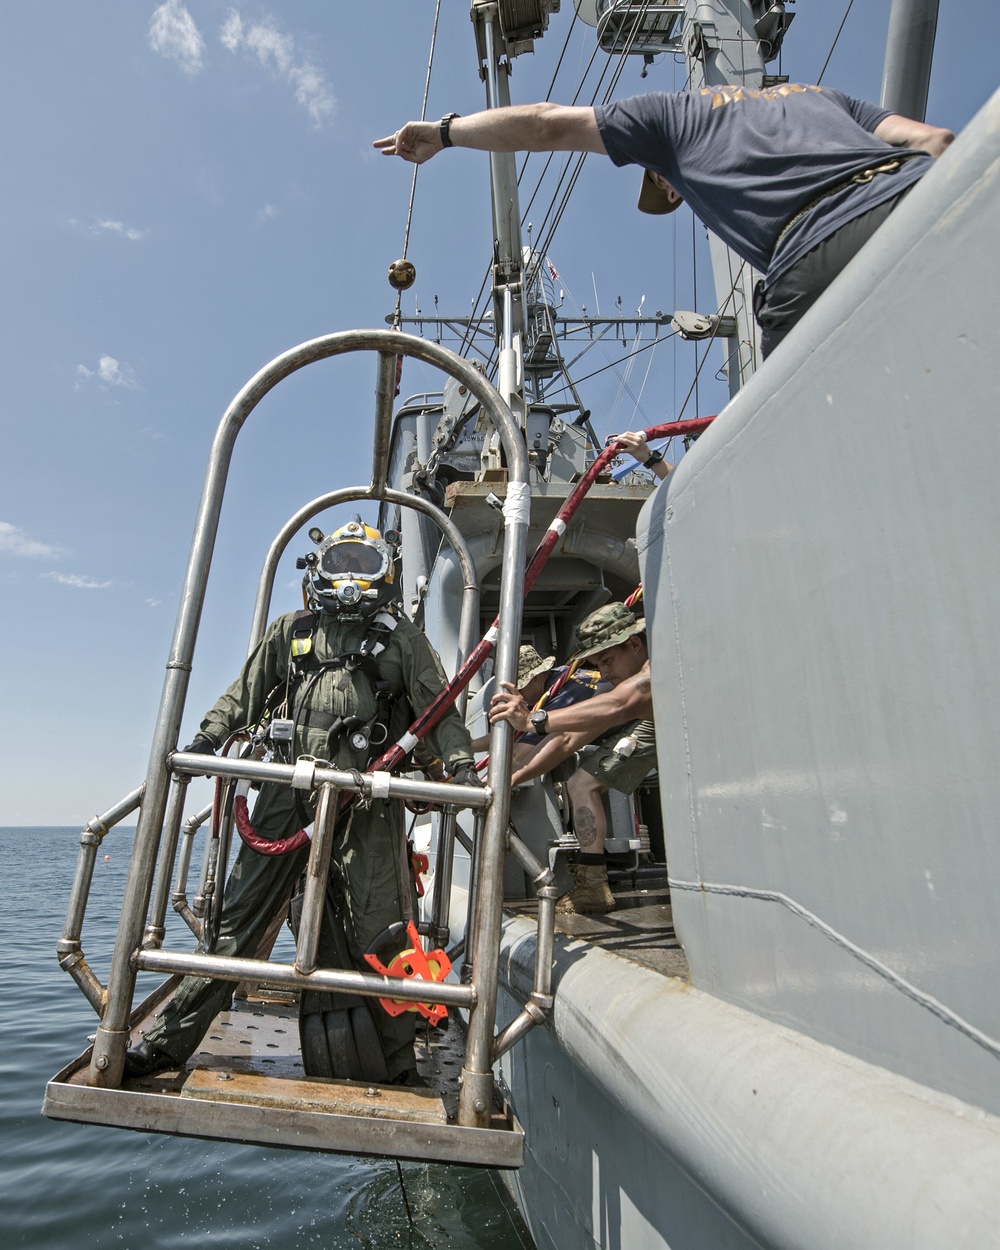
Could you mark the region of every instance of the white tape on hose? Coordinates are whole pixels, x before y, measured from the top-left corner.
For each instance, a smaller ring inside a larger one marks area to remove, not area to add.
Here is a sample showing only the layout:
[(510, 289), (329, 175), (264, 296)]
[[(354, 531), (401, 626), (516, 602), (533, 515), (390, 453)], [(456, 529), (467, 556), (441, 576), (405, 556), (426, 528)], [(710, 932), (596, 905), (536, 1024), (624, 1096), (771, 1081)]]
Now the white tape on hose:
[(553, 532), (560, 536), (565, 535), (567, 528), (566, 522), (560, 518), (556, 517), (547, 528), (548, 532)]
[(399, 739), (397, 745), (404, 753), (408, 753), (419, 743), (420, 739), (414, 734), (408, 732)]

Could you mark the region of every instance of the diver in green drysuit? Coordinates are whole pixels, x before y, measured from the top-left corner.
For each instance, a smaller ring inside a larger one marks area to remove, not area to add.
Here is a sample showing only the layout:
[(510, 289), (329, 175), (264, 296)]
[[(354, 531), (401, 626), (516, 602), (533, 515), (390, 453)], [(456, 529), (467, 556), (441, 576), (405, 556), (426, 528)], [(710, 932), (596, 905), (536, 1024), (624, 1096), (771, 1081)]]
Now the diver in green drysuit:
[[(290, 760), (304, 755), (330, 761), (335, 768), (365, 770), (393, 739), (384, 742), (370, 667), (345, 664), (374, 633), (382, 644), (374, 660), (378, 678), (388, 684), (393, 705), (405, 698), (416, 714), (422, 712), (447, 683), (440, 662), (424, 635), (404, 617), (368, 616), (338, 612), (334, 593), (313, 595), (320, 608), (311, 637), (311, 655), (296, 683), (292, 651), (293, 633), (303, 634), (299, 613), (288, 613), (273, 622), (237, 678), (206, 715), (189, 750), (216, 750), (236, 730), (257, 725), (276, 689), (289, 692), (288, 702), (277, 711), (295, 722)], [(390, 924), (415, 917), (414, 883), (404, 836), (402, 803), (398, 800), (372, 800), (368, 805), (356, 804), (334, 840), (331, 874), (341, 889), (349, 943), (359, 954)], [(286, 903), (308, 860), (309, 845), (282, 856), (264, 856), (242, 844), (226, 885), (215, 955), (253, 957), (268, 925)], [(233, 982), (187, 976), (139, 1045), (127, 1053), (125, 1077), (144, 1075), (182, 1063), (194, 1052), (217, 1013), (229, 1004)], [(285, 838), (312, 822), (317, 796), (277, 785), (263, 785), (250, 817), (256, 833), (269, 840)], [(372, 1014), (383, 1052), (389, 1081), (407, 1082), (415, 1072), (413, 1012), (391, 1017), (373, 1000)], [(356, 519), (321, 545), (321, 563), (313, 587), (340, 589), (346, 578), (333, 578), (331, 566), (371, 561), (363, 545), (383, 546), (379, 534)], [(425, 739), (450, 774), (465, 782), (475, 780), (469, 733), (453, 707)], [(351, 716), (375, 739), (370, 746), (352, 746), (352, 732), (330, 732), (334, 721)], [(354, 584), (385, 599), (377, 579), (363, 580), (364, 569), (347, 568)], [(333, 542), (352, 527), (365, 532), (360, 541)], [(407, 944), (405, 935), (381, 949), (390, 958)]]

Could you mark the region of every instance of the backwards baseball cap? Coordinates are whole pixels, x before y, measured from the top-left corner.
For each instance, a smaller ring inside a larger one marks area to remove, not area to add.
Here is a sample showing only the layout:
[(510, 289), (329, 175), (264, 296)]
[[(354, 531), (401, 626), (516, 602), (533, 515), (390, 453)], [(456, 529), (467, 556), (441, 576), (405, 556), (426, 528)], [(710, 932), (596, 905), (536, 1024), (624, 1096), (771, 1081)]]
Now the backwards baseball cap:
[(676, 190), (665, 190), (656, 184), (649, 170), (644, 170), (637, 206), (640, 211), (653, 215), (663, 215), (671, 213), (681, 206), (683, 199)]
[(517, 683), (518, 689), (523, 689), (533, 678), (550, 670), (554, 664), (555, 656), (549, 656), (543, 659), (534, 647), (526, 644), (519, 647), (518, 660)]
[(624, 642), (632, 636), (645, 632), (646, 624), (644, 619), (639, 618), (622, 603), (612, 603), (599, 608), (588, 616), (576, 630), (581, 649), (573, 656), (577, 660), (581, 660)]

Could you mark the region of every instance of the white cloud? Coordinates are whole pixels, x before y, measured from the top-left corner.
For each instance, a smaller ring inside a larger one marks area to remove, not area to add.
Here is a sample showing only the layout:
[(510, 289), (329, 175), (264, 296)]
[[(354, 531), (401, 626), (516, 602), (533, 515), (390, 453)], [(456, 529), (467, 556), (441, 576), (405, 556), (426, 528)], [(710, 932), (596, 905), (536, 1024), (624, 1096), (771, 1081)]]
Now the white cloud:
[(257, 217), (258, 224), (273, 219), (278, 215), (278, 209), (270, 203), (266, 203), (258, 210)]
[(205, 46), (204, 41), (191, 15), (180, 0), (166, 0), (154, 12), (150, 21), (149, 34), (149, 43), (152, 50), (167, 58), (176, 60), (184, 72), (194, 74), (202, 69)]
[(94, 220), (91, 224), (86, 225), (75, 218), (69, 218), (70, 226), (91, 235), (96, 236), (106, 233), (116, 234), (133, 242), (142, 240), (149, 236), (149, 231), (140, 230), (123, 222), (111, 219)]
[(273, 19), (247, 23), (236, 9), (230, 11), (220, 31), (220, 42), (232, 53), (242, 50), (291, 86), (297, 102), (307, 111), (314, 125), (321, 126), (331, 119), (336, 107), (336, 102), (321, 70), (306, 57), (297, 53), (294, 37), (279, 30)]
[(30, 538), (21, 528), (8, 522), (0, 521), (0, 552), (24, 558), (35, 559), (57, 559), (63, 554), (59, 548)]
[(155, 608), (161, 605), (162, 601), (154, 598), (147, 598), (143, 600), (146, 607)]
[(122, 236), (130, 241), (139, 241), (147, 237), (149, 232), (140, 230), (129, 226), (122, 222), (109, 219), (95, 222), (91, 229), (93, 233), (107, 232), (117, 234)]
[(84, 380), (94, 379), (105, 389), (112, 387), (135, 389), (138, 384), (133, 370), (126, 364), (109, 355), (101, 355), (96, 369), (91, 369), (83, 364), (78, 364), (76, 370), (78, 377)]
[(54, 581), (59, 584), (81, 589), (105, 589), (114, 585), (112, 580), (101, 582), (87, 576), (74, 574), (67, 574), (56, 572), (50, 572), (39, 575), (46, 579)]

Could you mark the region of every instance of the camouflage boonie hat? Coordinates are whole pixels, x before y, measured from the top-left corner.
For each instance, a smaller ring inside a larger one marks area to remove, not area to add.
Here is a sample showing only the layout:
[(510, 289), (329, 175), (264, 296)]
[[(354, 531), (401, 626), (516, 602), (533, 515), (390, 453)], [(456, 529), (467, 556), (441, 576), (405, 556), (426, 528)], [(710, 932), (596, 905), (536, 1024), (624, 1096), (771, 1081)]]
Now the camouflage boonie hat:
[(646, 630), (645, 619), (639, 618), (622, 603), (611, 603), (596, 610), (587, 617), (576, 630), (581, 649), (575, 653), (574, 659), (581, 660), (624, 642), (629, 638)]
[(550, 656), (543, 659), (534, 647), (526, 644), (519, 647), (518, 660), (517, 683), (518, 689), (523, 689), (532, 678), (548, 671), (554, 666), (555, 656)]

